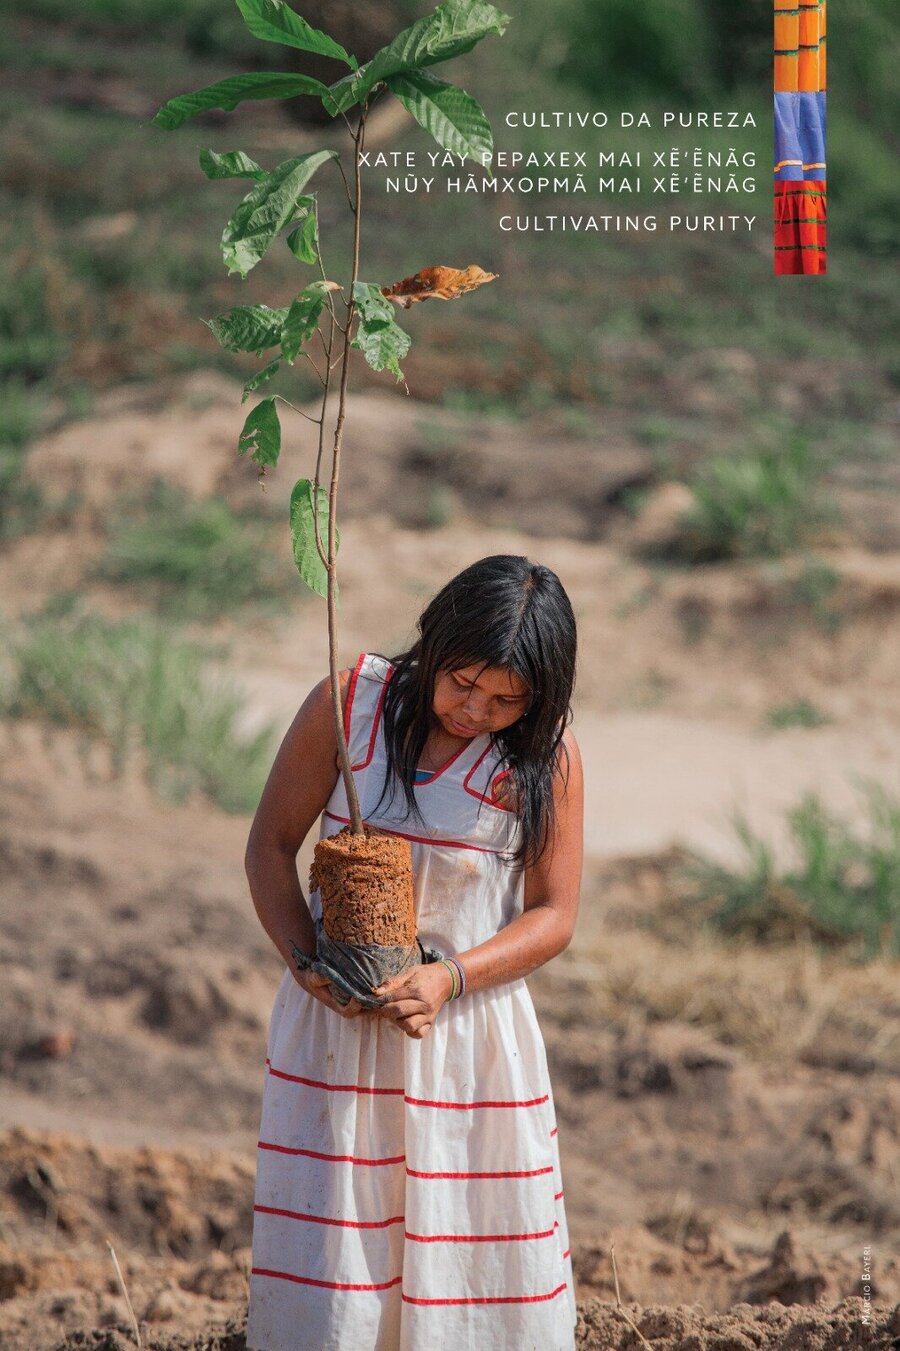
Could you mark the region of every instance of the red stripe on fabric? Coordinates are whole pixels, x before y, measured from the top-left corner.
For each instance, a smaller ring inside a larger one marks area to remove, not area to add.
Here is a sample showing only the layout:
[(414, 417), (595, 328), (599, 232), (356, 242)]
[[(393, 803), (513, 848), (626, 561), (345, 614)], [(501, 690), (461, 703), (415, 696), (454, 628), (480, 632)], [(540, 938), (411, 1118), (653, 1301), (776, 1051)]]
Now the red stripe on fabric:
[(389, 1088), (375, 1087), (347, 1084), (332, 1084), (286, 1073), (275, 1068), (269, 1063), (268, 1071), (270, 1075), (292, 1082), (329, 1091), (340, 1092), (353, 1092), (369, 1095), (382, 1095), (403, 1096), (404, 1092), (402, 1088)]
[(366, 758), (361, 762), (350, 767), (354, 771), (363, 769), (369, 766), (372, 759), (385, 698), (388, 683), (394, 672), (395, 667), (391, 666), (383, 680), (372, 724), (371, 733)]
[(405, 1216), (398, 1216), (378, 1221), (360, 1221), (340, 1220), (332, 1218), (316, 1216), (301, 1212), (255, 1204), (254, 1212), (274, 1215), (301, 1221), (339, 1227), (347, 1227), (357, 1229), (381, 1229), (404, 1221)]
[(382, 1283), (364, 1284), (325, 1281), (270, 1269), (252, 1267), (251, 1275), (280, 1279), (319, 1288), (347, 1291), (380, 1291), (389, 1289), (401, 1283), (401, 1276)]
[(564, 1260), (571, 1256), (571, 1247), (563, 1252), (562, 1256)]
[(501, 1179), (535, 1177), (550, 1174), (554, 1171), (552, 1165), (532, 1170), (493, 1172), (428, 1172), (416, 1170), (407, 1167), (406, 1171), (408, 1176), (424, 1179)]
[(431, 783), (443, 773), (468, 748), (468, 743), (464, 742), (444, 763), (435, 770), (429, 773), (428, 777), (417, 781), (415, 786), (420, 787)]
[(258, 1141), (257, 1148), (290, 1155), (299, 1156), (330, 1162), (346, 1162), (356, 1165), (375, 1167), (405, 1163), (405, 1155), (378, 1159), (371, 1159), (354, 1156), (329, 1154), (298, 1147), (289, 1147), (262, 1141)]
[(446, 1298), (418, 1298), (402, 1293), (402, 1298), (404, 1302), (416, 1305), (431, 1306), (490, 1305), (542, 1302), (552, 1300), (567, 1289), (567, 1283), (563, 1283), (554, 1290), (545, 1294), (492, 1297)]
[[(477, 852), (491, 854), (503, 857), (509, 851), (495, 850), (473, 845), (463, 842), (446, 839), (429, 837), (421, 837), (396, 830), (392, 830), (382, 826), (378, 826), (379, 831), (383, 833), (406, 839), (412, 842), (436, 846), (444, 846)], [(350, 819), (334, 813), (326, 809), (322, 814), (333, 820), (346, 825), (350, 823)]]
[(490, 797), (484, 795), (469, 787), (470, 780), (485, 758), (492, 749), (495, 749), (490, 741), (488, 745), (485, 749), (478, 757), (466, 775), (463, 782), (463, 786), (466, 792), (477, 800), (493, 806), (498, 806)]
[(554, 1200), (558, 1201), (564, 1197), (564, 1191), (560, 1191), (554, 1195)]
[(550, 1132), (550, 1137), (552, 1138), (558, 1135), (558, 1127), (554, 1127)]
[(413, 1241), (426, 1243), (441, 1242), (486, 1242), (527, 1241), (544, 1239), (553, 1236), (560, 1225), (557, 1220), (552, 1227), (544, 1231), (518, 1234), (462, 1235), (420, 1235), (405, 1231), (405, 1238)]
[(490, 786), (491, 796), (490, 800), (491, 804), (500, 810), (511, 814), (515, 814), (513, 808), (508, 806), (498, 798), (497, 793), (498, 785), (511, 775), (511, 770), (507, 769), (496, 775), (491, 781)]
[(366, 653), (361, 653), (353, 670), (348, 685), (347, 696), (344, 708), (343, 722), (345, 737), (349, 746), (351, 715), (352, 705), (359, 675)]
[(406, 1104), (440, 1109), (463, 1110), (531, 1107), (541, 1105), (549, 1100), (549, 1093), (540, 1097), (529, 1100), (494, 1101), (490, 1100), (466, 1103), (443, 1101), (426, 1100), (405, 1096), (404, 1100)]

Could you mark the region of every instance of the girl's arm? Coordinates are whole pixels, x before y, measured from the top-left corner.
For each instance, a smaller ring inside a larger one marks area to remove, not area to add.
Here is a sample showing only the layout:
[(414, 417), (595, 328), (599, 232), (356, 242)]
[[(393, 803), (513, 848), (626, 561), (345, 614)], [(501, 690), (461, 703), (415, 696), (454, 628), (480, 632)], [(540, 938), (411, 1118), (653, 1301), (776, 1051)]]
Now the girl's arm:
[[(583, 775), (581, 759), (574, 737), (568, 729), (563, 738), (569, 759), (562, 753), (554, 787), (555, 821), (546, 850), (536, 864), (525, 869), (523, 913), (486, 942), (456, 956), (465, 970), (467, 991), (482, 989), (526, 976), (562, 951), (571, 940), (577, 915), (583, 854)], [(392, 993), (395, 997), (380, 1010), (378, 1015), (392, 1018), (409, 1035), (420, 1038), (430, 1029), (437, 1011), (451, 993), (451, 977), (446, 967), (436, 964), (416, 968), (409, 977), (398, 977), (382, 986), (379, 993)]]
[[(355, 1000), (342, 1007), (330, 996), (327, 979), (310, 972), (297, 972), (291, 952), (293, 942), (304, 952), (313, 954), (316, 946), (314, 926), (299, 879), (296, 863), (298, 851), (326, 805), (338, 778), (337, 751), (328, 678), (313, 688), (286, 733), (269, 774), (251, 829), (245, 855), (245, 866), (251, 894), (260, 922), (299, 984), (326, 1005), (345, 1016), (355, 1016), (363, 1010)], [(345, 703), (350, 671), (340, 672), (342, 699)]]

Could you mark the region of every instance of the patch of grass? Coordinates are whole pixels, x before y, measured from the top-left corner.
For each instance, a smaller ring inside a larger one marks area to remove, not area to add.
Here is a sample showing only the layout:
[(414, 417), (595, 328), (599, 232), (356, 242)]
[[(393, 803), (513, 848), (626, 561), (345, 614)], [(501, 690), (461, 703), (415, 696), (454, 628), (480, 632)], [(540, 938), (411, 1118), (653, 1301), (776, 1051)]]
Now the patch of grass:
[(3, 711), (6, 717), (34, 719), (80, 730), (110, 746), (120, 770), (134, 752), (144, 753), (149, 779), (161, 794), (178, 801), (194, 792), (201, 791), (229, 812), (254, 811), (271, 761), (273, 732), (270, 725), (248, 736), (236, 729), (243, 702), (236, 690), (208, 675), (206, 654), (197, 645), (171, 637), (158, 623), (142, 618), (116, 622), (57, 603), (32, 616), (10, 639), (8, 650), (9, 678), (3, 697)]
[(840, 585), (840, 575), (833, 567), (819, 559), (811, 557), (806, 559), (800, 572), (783, 583), (782, 590), (783, 606), (789, 611), (798, 611), (808, 616), (827, 633), (834, 633), (839, 630), (845, 619), (833, 602)]
[(673, 547), (674, 554), (691, 562), (713, 562), (755, 557), (777, 557), (801, 546), (832, 517), (822, 497), (820, 483), (825, 467), (823, 460), (796, 434), (785, 445), (758, 451), (713, 458), (699, 469), (690, 483), (695, 503), (682, 518), (680, 532)]
[(806, 728), (816, 728), (828, 722), (828, 717), (807, 698), (773, 706), (768, 712), (766, 719), (767, 725), (774, 729), (784, 729), (797, 727)]
[(238, 606), (276, 604), (290, 592), (291, 574), (270, 547), (268, 528), (261, 522), (245, 519), (235, 514), (225, 502), (217, 499), (194, 499), (163, 483), (156, 484), (136, 515), (123, 514), (116, 524), (97, 573), (105, 579), (134, 588), (152, 598), (162, 612), (185, 619), (211, 620), (226, 615)]
[(827, 809), (816, 794), (808, 794), (787, 814), (795, 862), (780, 868), (769, 846), (739, 817), (735, 823), (745, 854), (743, 867), (733, 869), (711, 864), (700, 865), (696, 874), (711, 924), (728, 935), (748, 937), (758, 942), (791, 942), (802, 935), (825, 947), (845, 947), (860, 959), (900, 955), (900, 801), (879, 787), (867, 787), (868, 828), (860, 834)]
[(24, 480), (23, 471), (28, 445), (38, 425), (35, 396), (22, 379), (9, 379), (0, 384), (0, 406), (3, 410), (0, 419), (0, 540), (12, 538), (31, 531), (42, 515), (43, 501), (39, 487)]

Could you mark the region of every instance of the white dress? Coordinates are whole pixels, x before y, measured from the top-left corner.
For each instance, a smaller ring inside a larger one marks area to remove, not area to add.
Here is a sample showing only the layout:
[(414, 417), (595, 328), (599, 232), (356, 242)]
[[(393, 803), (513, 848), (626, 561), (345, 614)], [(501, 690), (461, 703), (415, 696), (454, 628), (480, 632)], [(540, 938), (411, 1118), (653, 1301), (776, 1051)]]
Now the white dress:
[[(445, 1003), (427, 1037), (418, 1041), (376, 1018), (343, 1019), (303, 991), (286, 969), (271, 1017), (258, 1155), (248, 1346), (259, 1351), (438, 1351), (442, 1346), (495, 1351), (573, 1351), (575, 1304), (552, 1095), (542, 1037), (526, 983), (519, 979)], [(380, 711), (391, 668), (382, 657), (362, 655), (348, 689), (345, 725), (364, 820), (411, 838), (419, 935), (424, 945), (454, 956), (488, 939), (522, 911), (522, 871), (509, 863), (516, 818), (495, 799), (499, 762), (486, 734), (475, 738), (415, 789), (425, 823), (409, 815), (401, 794), (376, 809), (386, 770)], [(340, 777), (321, 820), (322, 837), (348, 823), (346, 794)], [(314, 918), (321, 912), (315, 891), (309, 901)]]

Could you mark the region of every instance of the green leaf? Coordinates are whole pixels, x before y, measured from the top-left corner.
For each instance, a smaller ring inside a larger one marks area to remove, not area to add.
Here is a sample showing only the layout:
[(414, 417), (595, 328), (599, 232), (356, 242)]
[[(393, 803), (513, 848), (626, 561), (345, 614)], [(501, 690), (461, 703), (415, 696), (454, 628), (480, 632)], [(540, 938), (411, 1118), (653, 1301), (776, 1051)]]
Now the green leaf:
[(371, 331), (386, 327), (395, 322), (394, 306), (382, 293), (378, 284), (355, 281), (353, 288), (353, 297), (356, 308), (359, 312), (361, 321)]
[[(317, 549), (314, 500), (318, 507), (319, 535), (323, 548), (327, 552), (328, 523), (329, 519), (328, 496), (324, 488), (319, 485), (317, 497), (313, 497), (313, 483), (307, 479), (301, 479), (295, 484), (290, 501), (290, 524), (294, 559), (301, 576), (310, 588), (323, 597), (327, 594), (327, 571), (322, 562)], [(335, 526), (335, 544), (339, 545), (339, 533)]]
[(404, 378), (399, 362), (407, 353), (411, 344), (411, 336), (395, 324), (390, 328), (380, 328), (376, 330), (368, 330), (360, 326), (351, 346), (362, 351), (365, 358), (370, 367), (377, 371), (388, 369), (394, 374), (398, 382)]
[(356, 72), (349, 74), (330, 86), (330, 98), (323, 97), (322, 101), (328, 111), (344, 111), (364, 100), (374, 85), (394, 75), (407, 73), (444, 61), (468, 51), (491, 32), (502, 34), (511, 17), (481, 0), (445, 0), (431, 14), (423, 17), (399, 34)]
[(356, 335), (350, 345), (362, 351), (367, 363), (376, 371), (387, 369), (394, 374), (398, 382), (404, 378), (398, 361), (408, 353), (411, 343), (411, 336), (397, 324), (392, 303), (385, 298), (376, 284), (356, 282), (354, 289), (354, 298), (360, 317)]
[(247, 381), (243, 388), (242, 403), (257, 389), (275, 375), (281, 366), (281, 357), (279, 356), (271, 359), (266, 366)]
[(418, 71), (403, 75), (393, 75), (386, 80), (387, 85), (415, 119), (445, 149), (461, 156), (470, 158), (488, 167), (493, 154), (493, 140), (490, 124), (480, 105), (465, 91), (424, 71)]
[(293, 254), (299, 261), (310, 264), (315, 264), (319, 256), (318, 250), (319, 244), (317, 217), (315, 211), (310, 211), (300, 227), (287, 236), (287, 243)]
[(283, 326), (288, 314), (288, 308), (273, 309), (265, 305), (237, 306), (227, 314), (205, 321), (220, 344), (227, 350), (235, 352), (252, 352), (260, 355), (268, 348), (281, 344)]
[(189, 94), (177, 96), (161, 107), (152, 120), (154, 124), (166, 130), (174, 130), (201, 113), (213, 109), (233, 110), (241, 101), (289, 98), (305, 94), (318, 95), (329, 108), (335, 104), (327, 85), (309, 76), (291, 73), (250, 72), (228, 78)]
[(308, 153), (283, 162), (258, 183), (242, 201), (226, 226), (222, 236), (221, 247), (229, 272), (238, 271), (243, 278), (260, 261), (281, 229), (297, 219), (298, 210), (309, 209), (301, 191), (321, 164), (339, 155), (337, 151), (328, 149)]
[(282, 0), (235, 0), (249, 30), (258, 38), (341, 60), (355, 70), (359, 67), (356, 58), (348, 54), (344, 48), (325, 33), (312, 27)]
[(227, 152), (222, 155), (208, 148), (200, 152), (200, 166), (209, 179), (246, 178), (261, 179), (266, 176), (266, 171), (242, 151)]
[(273, 396), (269, 397), (255, 406), (248, 415), (239, 438), (238, 450), (240, 454), (250, 451), (252, 459), (262, 466), (277, 466), (281, 444), (281, 428)]
[(292, 365), (303, 343), (311, 337), (315, 332), (322, 309), (325, 305), (328, 291), (334, 289), (340, 289), (336, 282), (317, 281), (309, 284), (293, 301), (288, 311), (284, 324), (281, 339), (282, 356)]

